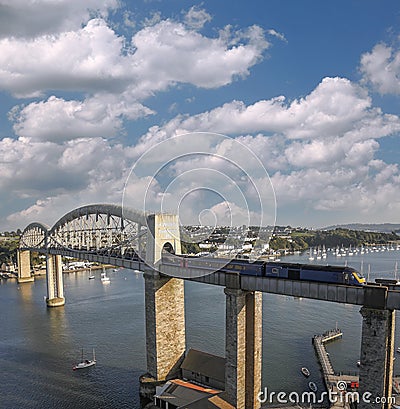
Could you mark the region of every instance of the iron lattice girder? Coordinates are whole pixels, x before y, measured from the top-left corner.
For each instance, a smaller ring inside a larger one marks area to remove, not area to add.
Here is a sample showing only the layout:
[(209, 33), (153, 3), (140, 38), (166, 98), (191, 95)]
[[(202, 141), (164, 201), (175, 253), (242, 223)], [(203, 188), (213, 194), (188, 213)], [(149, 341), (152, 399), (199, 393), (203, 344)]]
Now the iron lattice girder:
[(20, 246), (19, 244), (20, 249), (42, 249), (46, 248), (49, 229), (49, 226), (41, 223), (33, 222), (26, 227), (23, 232), (20, 241)]
[(96, 204), (81, 207), (73, 210), (62, 217), (51, 228), (39, 223), (31, 223), (24, 231), (20, 243), (20, 248), (35, 250), (42, 250), (46, 248), (68, 248), (90, 250), (96, 250), (118, 248), (122, 256), (125, 248), (139, 247), (139, 241), (145, 234), (147, 230), (147, 214), (142, 212), (116, 205)]

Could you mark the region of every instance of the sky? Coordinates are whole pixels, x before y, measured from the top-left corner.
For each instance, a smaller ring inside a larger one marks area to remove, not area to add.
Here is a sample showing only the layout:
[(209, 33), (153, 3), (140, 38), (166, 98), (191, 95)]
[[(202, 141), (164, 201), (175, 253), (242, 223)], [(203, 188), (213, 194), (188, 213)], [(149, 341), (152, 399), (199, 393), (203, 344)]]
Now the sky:
[(0, 0), (0, 231), (22, 228), (35, 220), (51, 226), (66, 213), (77, 207), (94, 203), (115, 203), (150, 211), (178, 211), (186, 224), (270, 224), (316, 227), (354, 222), (369, 223), (400, 223), (400, 3), (396, 0), (340, 0), (333, 2), (309, 0), (200, 1), (156, 0)]

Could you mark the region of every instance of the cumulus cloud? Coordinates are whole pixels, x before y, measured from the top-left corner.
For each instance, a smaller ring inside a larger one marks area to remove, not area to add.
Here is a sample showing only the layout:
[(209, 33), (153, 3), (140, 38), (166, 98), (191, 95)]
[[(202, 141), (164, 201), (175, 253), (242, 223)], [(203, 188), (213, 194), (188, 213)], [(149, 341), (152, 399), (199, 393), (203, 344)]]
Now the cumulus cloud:
[[(146, 98), (180, 83), (188, 83), (198, 87), (213, 88), (228, 84), (237, 78), (248, 75), (249, 69), (261, 59), (264, 51), (269, 45), (261, 28), (254, 26), (238, 31), (230, 30), (213, 37), (201, 35), (197, 30), (211, 18), (206, 11), (195, 7), (188, 11), (181, 22), (169, 19), (163, 20), (159, 15), (129, 38), (119, 35), (106, 20), (107, 14), (119, 5), (115, 0), (108, 0), (99, 7), (90, 0), (84, 3), (42, 0), (22, 4), (19, 0), (12, 2), (0, 0), (0, 6), (17, 26), (23, 27), (24, 13), (32, 19), (29, 27), (11, 32), (10, 26), (2, 25), (0, 37), (0, 89), (20, 98), (34, 98), (30, 103), (15, 106), (9, 113), (17, 139), (6, 138), (0, 141), (1, 163), (1, 188), (7, 190), (12, 186), (12, 198), (24, 198), (30, 205), (21, 213), (16, 213), (8, 219), (15, 221), (19, 215), (25, 217), (50, 215), (49, 207), (59, 205), (62, 210), (61, 199), (69, 194), (79, 204), (101, 196), (109, 186), (112, 193), (108, 199), (113, 199), (124, 180), (124, 175), (132, 162), (142, 152), (136, 146), (124, 148), (105, 139), (117, 136), (123, 132), (125, 121), (141, 118), (154, 112), (142, 104)], [(125, 24), (132, 26), (132, 14), (123, 14)], [(73, 99), (67, 99), (63, 91), (75, 92)], [(156, 204), (159, 199), (156, 194), (152, 199)], [(47, 24), (52, 17), (55, 24)]]
[[(128, 166), (127, 157), (129, 153), (129, 148), (123, 148), (120, 144), (113, 145), (101, 138), (90, 138), (69, 141), (62, 145), (49, 142), (36, 142), (26, 138), (13, 139), (5, 138), (0, 141), (0, 175), (0, 189), (9, 190), (11, 194), (26, 198), (63, 192), (85, 189), (92, 179), (103, 180), (107, 179), (120, 180), (122, 174)], [(118, 182), (119, 188), (122, 189), (122, 182)]]
[(191, 117), (180, 116), (173, 119), (168, 123), (160, 127), (153, 127), (142, 139), (143, 144), (153, 140), (164, 139), (180, 133), (191, 132), (196, 130), (221, 133), (231, 135), (261, 132), (272, 135), (281, 135), (284, 139), (295, 140), (331, 139), (336, 137), (345, 136), (354, 141), (366, 139), (383, 137), (399, 131), (399, 118), (395, 115), (383, 114), (381, 110), (372, 106), (372, 102), (366, 91), (344, 78), (331, 78), (327, 77), (306, 97), (287, 103), (284, 96), (258, 101), (251, 105), (246, 105), (241, 101), (232, 101), (214, 109)]
[[(185, 133), (214, 132), (230, 135), (253, 151), (270, 173), (280, 209), (296, 205), (296, 210), (307, 208), (314, 212), (341, 212), (352, 218), (364, 217), (382, 221), (389, 216), (397, 217), (400, 209), (400, 172), (398, 166), (386, 163), (378, 157), (380, 139), (400, 133), (400, 116), (386, 114), (374, 105), (366, 89), (344, 78), (325, 78), (306, 96), (289, 101), (282, 95), (248, 104), (235, 100), (196, 115), (179, 115), (162, 125), (151, 127), (135, 145), (126, 147), (106, 139), (120, 135), (127, 120), (135, 120), (154, 113), (144, 102), (149, 97), (183, 83), (203, 88), (217, 88), (247, 76), (269, 47), (268, 35), (286, 41), (284, 34), (254, 26), (238, 30), (226, 25), (215, 37), (201, 34), (200, 30), (212, 17), (200, 7), (191, 7), (180, 21), (165, 19), (157, 12), (141, 26), (133, 21), (133, 14), (122, 14), (126, 27), (141, 27), (129, 38), (118, 34), (107, 21), (107, 15), (119, 6), (117, 0), (105, 0), (100, 7), (94, 0), (88, 2), (44, 0), (32, 1), (0, 0), (0, 89), (19, 97), (35, 97), (34, 101), (14, 107), (9, 114), (17, 139), (5, 138), (0, 141), (0, 190), (10, 192), (11, 200), (24, 199), (24, 209), (9, 215), (6, 223), (19, 227), (35, 219), (50, 223), (74, 207), (92, 202), (120, 202), (125, 179), (132, 163), (155, 144)], [(170, 167), (170, 177), (177, 177), (175, 192), (182, 196), (189, 187), (198, 192), (188, 197), (185, 210), (189, 218), (194, 208), (200, 213), (204, 206), (196, 187), (207, 179), (200, 171), (188, 180), (180, 176), (196, 168), (225, 172), (234, 183), (220, 183), (221, 198), (208, 201), (210, 212), (222, 221), (230, 212), (241, 221), (249, 212), (231, 193), (234, 187), (241, 189), (251, 203), (255, 202), (258, 194), (266, 198), (270, 196), (269, 177), (257, 173), (259, 165), (227, 140), (214, 146), (215, 153), (242, 165), (260, 187), (259, 191), (250, 188), (247, 177), (228, 169), (222, 161), (211, 157), (189, 158)], [(400, 52), (381, 44), (361, 57), (361, 69), (365, 83), (370, 83), (381, 93), (400, 93)], [(160, 206), (163, 200), (174, 195), (163, 195), (163, 184), (150, 176), (154, 164), (145, 163), (146, 171), (126, 188), (134, 206)], [(190, 149), (204, 149), (204, 138), (197, 133), (189, 143)], [(170, 154), (170, 145), (157, 158), (160, 162)], [(69, 100), (61, 91), (77, 92)], [(148, 203), (142, 204), (146, 191)]]
[(83, 2), (79, 0), (69, 0), (65, 1), (55, 0), (0, 0), (0, 37), (22, 37), (27, 38), (47, 34), (57, 33), (66, 31), (79, 29), (82, 23), (85, 23), (95, 16), (106, 18), (109, 12), (118, 8), (119, 4), (118, 0), (104, 0), (100, 2), (96, 0), (86, 0)]
[(132, 39), (132, 44), (136, 51), (132, 57), (135, 65), (135, 72), (140, 74), (141, 84), (137, 84), (137, 89), (154, 91), (164, 89), (168, 86), (179, 82), (192, 84), (199, 87), (212, 88), (228, 84), (237, 77), (246, 76), (249, 72), (249, 68), (259, 61), (263, 52), (269, 45), (265, 40), (262, 30), (252, 27), (245, 31), (241, 37), (242, 43), (237, 42), (233, 45), (228, 45), (229, 41), (220, 37), (214, 38), (206, 37), (194, 31), (187, 29), (183, 24), (174, 22), (170, 20), (164, 20), (159, 23), (150, 27), (146, 27), (137, 33)]
[(384, 44), (378, 44), (369, 52), (362, 55), (361, 59), (360, 68), (364, 82), (369, 83), (381, 94), (389, 94), (400, 95), (400, 50), (396, 50)]
[(26, 138), (13, 139), (5, 138), (0, 141), (0, 191), (8, 193), (8, 198), (17, 202), (23, 200), (26, 204), (21, 211), (15, 211), (2, 219), (2, 223), (6, 226), (22, 226), (33, 220), (37, 220), (51, 224), (69, 210), (84, 204), (100, 202), (115, 203), (121, 203), (122, 193), (127, 173), (131, 165), (131, 158), (130, 149), (119, 144), (113, 144), (101, 138), (86, 138), (78, 139), (59, 144), (41, 141), (37, 142)]
[(37, 96), (47, 90), (70, 90), (89, 91), (112, 90), (116, 92), (123, 90), (128, 83), (129, 62), (127, 56), (120, 55), (123, 47), (123, 39), (117, 36), (102, 19), (93, 19), (84, 27), (76, 31), (69, 31), (56, 35), (46, 35), (28, 41), (15, 38), (8, 38), (0, 40), (0, 88), (19, 96)]
[(199, 87), (210, 88), (226, 85), (238, 77), (246, 76), (249, 72), (249, 68), (258, 62), (262, 57), (263, 52), (269, 45), (264, 38), (262, 30), (254, 26), (243, 32), (232, 45), (220, 37), (214, 38), (203, 36), (181, 23), (170, 20), (163, 20), (154, 25), (145, 27), (132, 37), (130, 49), (126, 47), (126, 39), (116, 34), (103, 19), (96, 18), (89, 21), (84, 27), (74, 31), (66, 31), (58, 34), (41, 36), (28, 40), (11, 37), (0, 40), (0, 88), (19, 96), (38, 96), (49, 90), (66, 90), (86, 92), (112, 92), (117, 94), (129, 90), (138, 100), (177, 83), (189, 83)]
[[(243, 102), (234, 101), (207, 112), (189, 117), (181, 115), (162, 126), (151, 128), (142, 138), (135, 150), (146, 149), (152, 144), (193, 130), (215, 132), (233, 135), (256, 153), (269, 172), (276, 192), (278, 207), (284, 208), (291, 205), (322, 211), (332, 211), (347, 212), (355, 217), (361, 214), (374, 213), (379, 220), (383, 220), (383, 213), (379, 214), (378, 208), (383, 209), (383, 201), (378, 195), (392, 199), (391, 208), (397, 209), (396, 203), (400, 203), (400, 175), (398, 167), (376, 159), (379, 148), (379, 139), (400, 133), (400, 118), (395, 115), (384, 114), (380, 109), (375, 107), (365, 90), (343, 78), (325, 78), (309, 95), (288, 104), (283, 96), (246, 106)], [(227, 148), (222, 145), (216, 150), (223, 155)]]
[(34, 102), (22, 107), (16, 107), (10, 112), (10, 116), (14, 121), (14, 131), (19, 136), (28, 137), (34, 140), (49, 141), (61, 143), (68, 140), (91, 137), (95, 138), (99, 136), (108, 137), (115, 137), (123, 126), (123, 118), (133, 120), (153, 113), (154, 112), (128, 97), (123, 95), (118, 98), (112, 94), (99, 94), (81, 101), (74, 100), (68, 101), (52, 96), (45, 101)]

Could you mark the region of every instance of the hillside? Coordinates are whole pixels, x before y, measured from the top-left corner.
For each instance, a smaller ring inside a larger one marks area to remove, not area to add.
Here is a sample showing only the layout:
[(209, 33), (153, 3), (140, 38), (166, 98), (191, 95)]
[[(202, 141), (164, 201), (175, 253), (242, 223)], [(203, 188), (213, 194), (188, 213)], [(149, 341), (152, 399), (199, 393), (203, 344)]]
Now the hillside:
[(353, 223), (349, 224), (345, 224), (330, 226), (319, 229), (320, 230), (325, 230), (346, 229), (353, 230), (370, 232), (391, 233), (393, 232), (400, 233), (400, 224), (390, 223), (374, 224), (370, 224)]

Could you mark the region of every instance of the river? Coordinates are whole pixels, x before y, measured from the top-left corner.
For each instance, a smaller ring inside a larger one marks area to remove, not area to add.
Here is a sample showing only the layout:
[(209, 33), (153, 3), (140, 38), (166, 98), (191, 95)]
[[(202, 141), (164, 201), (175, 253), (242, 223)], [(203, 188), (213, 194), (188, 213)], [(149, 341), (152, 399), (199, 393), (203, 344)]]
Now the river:
[[(91, 272), (85, 271), (64, 275), (66, 303), (64, 307), (49, 309), (45, 305), (46, 287), (45, 277), (37, 277), (34, 283), (17, 284), (16, 280), (0, 280), (0, 409), (53, 408), (114, 408), (139, 408), (138, 378), (146, 369), (145, 352), (144, 282), (142, 274), (122, 268), (115, 272), (111, 269), (107, 272), (112, 281), (108, 286), (101, 283), (98, 271), (95, 280), (87, 280)], [(301, 391), (307, 389), (307, 380), (299, 373), (302, 366), (308, 367), (320, 390), (323, 386), (318, 363), (311, 344), (312, 336), (338, 326), (343, 330), (343, 339), (327, 345), (335, 370), (355, 372), (360, 350), (361, 322), (360, 307), (267, 294), (263, 294), (263, 385), (271, 391)], [(187, 346), (224, 356), (225, 301), (223, 288), (197, 283), (185, 282), (186, 332)], [(371, 266), (371, 277), (393, 277), (394, 264), (400, 260), (400, 251), (395, 250), (347, 257), (347, 264), (359, 270)], [(95, 347), (97, 365), (85, 371), (72, 371), (72, 366), (80, 360), (82, 348), (89, 359)], [(332, 264), (345, 264), (346, 258), (336, 259), (331, 254), (325, 262)], [(306, 255), (286, 257), (287, 261), (308, 261)], [(395, 372), (399, 373), (400, 366), (395, 361)], [(400, 331), (396, 328), (396, 340)]]

